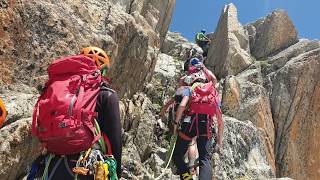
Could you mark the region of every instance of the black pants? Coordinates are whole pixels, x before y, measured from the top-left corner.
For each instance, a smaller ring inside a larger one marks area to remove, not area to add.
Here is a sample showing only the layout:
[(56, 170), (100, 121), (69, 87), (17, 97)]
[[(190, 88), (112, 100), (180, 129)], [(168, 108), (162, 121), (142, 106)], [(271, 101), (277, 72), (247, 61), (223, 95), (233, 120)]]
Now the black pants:
[[(191, 122), (183, 122), (181, 126), (181, 132), (188, 136), (188, 137), (192, 138), (198, 135), (197, 134), (200, 134), (199, 135), (197, 139), (197, 144), (199, 155), (199, 180), (211, 180), (212, 178), (212, 167), (211, 163), (212, 143), (212, 138), (208, 138), (206, 135), (208, 130), (208, 125), (209, 121), (205, 120), (199, 120), (198, 125), (198, 127), (197, 127), (195, 122), (193, 125), (190, 130)], [(187, 140), (178, 136), (173, 156), (173, 160), (178, 169), (178, 172), (180, 175), (186, 172), (189, 172), (189, 168), (186, 163), (185, 163), (183, 158), (188, 148), (188, 146), (191, 140)], [(210, 126), (210, 132), (211, 130), (211, 124)], [(197, 132), (197, 128), (198, 128), (198, 133)]]
[(201, 47), (203, 51), (203, 57), (207, 57), (208, 52), (209, 48), (209, 46), (208, 41), (201, 41), (198, 43), (199, 47)]

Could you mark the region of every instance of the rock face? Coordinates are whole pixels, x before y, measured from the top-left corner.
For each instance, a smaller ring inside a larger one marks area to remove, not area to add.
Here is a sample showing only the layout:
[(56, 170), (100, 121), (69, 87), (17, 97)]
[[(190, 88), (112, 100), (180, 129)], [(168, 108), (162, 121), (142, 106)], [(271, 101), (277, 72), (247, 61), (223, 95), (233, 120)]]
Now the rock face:
[(225, 6), (221, 14), (218, 25), (214, 34), (206, 62), (206, 64), (210, 70), (212, 70), (218, 78), (222, 78), (228, 75), (235, 75), (242, 71), (250, 65), (254, 61), (250, 56), (249, 43), (249, 39), (247, 33), (238, 21), (237, 16), (237, 10), (233, 3)]
[[(156, 120), (151, 111), (153, 107), (151, 101), (143, 94), (135, 94), (132, 101), (128, 100), (124, 102), (124, 106), (126, 113), (124, 117), (122, 117), (124, 131), (128, 133), (128, 137), (126, 137), (126, 141), (130, 142), (132, 140), (137, 149), (139, 155), (139, 159), (145, 160), (150, 155), (154, 140), (153, 130), (155, 123), (156, 125)], [(132, 147), (127, 147), (130, 148)]]
[(180, 33), (176, 32), (168, 32), (165, 40), (161, 48), (161, 52), (180, 59), (182, 60), (186, 60), (184, 59), (185, 57), (186, 51), (190, 50), (191, 48), (195, 48), (199, 46), (197, 45), (189, 42), (186, 38), (182, 37)]
[(245, 27), (249, 34), (250, 40), (250, 47), (252, 55), (259, 59), (280, 51), (284, 49), (297, 42), (298, 43), (297, 32), (293, 24), (285, 11), (281, 10), (278, 10), (273, 12), (265, 18), (260, 19), (253, 23), (245, 26)]
[(0, 165), (1, 169), (0, 174), (1, 177), (7, 179), (18, 179), (21, 175), (25, 174), (30, 166), (30, 162), (32, 162), (38, 154), (36, 150), (39, 145), (37, 141), (31, 137), (30, 131), (31, 129), (31, 121), (30, 117), (25, 119), (22, 119), (0, 129), (0, 143), (1, 141), (0, 148)]
[[(266, 155), (267, 164), (271, 167), (271, 171), (276, 173), (278, 177), (287, 176), (296, 179), (319, 179), (319, 151), (320, 147), (318, 142), (319, 136), (316, 132), (320, 125), (319, 106), (319, 66), (320, 60), (319, 56), (320, 42), (303, 39), (298, 40), (296, 31), (287, 14), (281, 10), (275, 11), (266, 17), (246, 26), (244, 31), (237, 21), (235, 7), (230, 4), (224, 8), (216, 31), (213, 35), (213, 43), (210, 47), (207, 64), (219, 78), (224, 78), (223, 101), (223, 113), (242, 121), (248, 120), (258, 127)], [(251, 55), (259, 60), (253, 64), (245, 62), (243, 57), (251, 57)], [(235, 51), (238, 56), (229, 56)], [(249, 42), (247, 37), (247, 31), (249, 35)]]
[(2, 167), (0, 171), (0, 177), (5, 177), (8, 179), (15, 179), (24, 174), (25, 174), (32, 161), (37, 155), (37, 149), (38, 145), (36, 140), (31, 138), (31, 117), (32, 110), (36, 100), (36, 95), (32, 94), (27, 94), (19, 92), (7, 92), (4, 97), (2, 94), (1, 98), (4, 100), (8, 112), (8, 116), (7, 121), (4, 125), (4, 127), (0, 129), (0, 167)]
[(268, 75), (272, 82), (271, 106), (276, 130), (275, 149), (277, 168), (277, 176), (288, 176), (297, 179), (320, 179), (319, 167), (320, 153), (319, 135), (320, 123), (320, 75), (320, 48), (301, 54), (293, 58), (277, 71)]
[(155, 74), (161, 74), (165, 77), (169, 79), (174, 77), (175, 76), (179, 73), (181, 69), (177, 68), (180, 64), (181, 66), (181, 62), (178, 62), (180, 61), (174, 59), (173, 57), (166, 54), (160, 53), (162, 54), (159, 54), (157, 62), (154, 70)]
[(33, 111), (33, 107), (36, 102), (37, 98), (37, 95), (35, 94), (30, 93), (30, 94), (18, 92), (14, 92), (10, 91), (12, 92), (8, 92), (3, 96), (1, 96), (1, 98), (4, 102), (6, 106), (8, 112), (7, 121), (4, 125), (9, 124), (16, 121), (20, 119), (27, 118), (31, 117)]
[[(43, 1), (10, 1), (5, 0), (0, 2), (0, 69), (1, 73), (0, 80), (0, 92), (6, 103), (9, 113), (8, 121), (1, 130), (1, 158), (0, 163), (2, 168), (0, 175), (9, 179), (16, 179), (25, 172), (35, 156), (31, 150), (34, 144), (30, 134), (30, 118), (37, 95), (36, 89), (29, 90), (30, 86), (34, 87), (45, 82), (47, 66), (57, 57), (78, 54), (82, 47), (91, 45), (100, 47), (105, 50), (111, 59), (112, 68), (110, 74), (114, 87), (121, 97), (130, 97), (138, 91), (143, 89), (143, 84), (149, 81), (156, 64), (158, 53), (168, 29), (175, 4), (175, 0), (154, 1), (147, 1), (123, 0), (119, 1), (111, 0), (94, 0), (84, 1), (80, 0), (54, 1), (47, 0)], [(150, 110), (139, 106), (141, 110), (134, 110), (139, 116), (127, 114), (132, 113), (128, 109), (122, 108), (122, 124), (127, 128), (125, 133), (132, 132), (134, 143), (138, 147), (132, 149), (139, 153), (133, 153), (137, 163), (150, 156), (153, 138), (150, 138), (153, 132), (153, 121), (148, 121), (155, 117), (150, 115)], [(122, 107), (126, 106), (126, 102), (121, 102)], [(132, 122), (126, 117), (137, 120)], [(135, 103), (141, 102), (135, 99)], [(10, 149), (10, 155), (7, 154)], [(138, 129), (131, 129), (133, 127)]]
[(227, 77), (224, 84), (223, 97), (222, 102), (223, 106), (222, 108), (224, 113), (237, 119), (243, 121), (250, 120), (257, 128), (258, 126), (262, 138), (263, 136), (263, 146), (266, 151), (266, 155), (268, 163), (272, 168), (273, 175), (275, 172), (274, 147), (274, 127), (268, 93), (266, 89), (263, 86), (263, 80), (259, 64), (251, 67), (250, 68), (236, 76)]
[[(5, 72), (5, 76), (1, 77), (1, 84), (5, 85), (22, 82), (29, 85), (34, 85), (34, 78), (45, 74), (45, 70), (52, 60), (60, 56), (64, 56), (77, 54), (82, 47), (92, 45), (101, 47), (107, 51), (111, 58), (113, 68), (110, 73), (114, 83), (114, 87), (119, 91), (120, 96), (128, 95), (129, 96), (141, 89), (143, 83), (149, 79), (148, 72), (152, 71), (155, 65), (158, 50), (161, 46), (161, 42), (167, 31), (175, 3), (175, 0), (159, 1), (121, 1), (119, 6), (112, 1), (93, 0), (87, 1), (32, 1), (19, 2), (13, 1), (4, 1), (1, 5), (3, 6), (1, 14), (0, 31), (1, 62), (0, 67)], [(128, 76), (136, 80), (134, 81), (127, 81)], [(122, 10), (125, 6), (128, 13)], [(12, 69), (13, 62), (15, 64)], [(27, 74), (31, 76), (24, 76)]]
[[(123, 130), (123, 179), (153, 179), (161, 173), (170, 134), (167, 127), (163, 129), (163, 137), (156, 136), (158, 118), (156, 114), (165, 100), (172, 95), (176, 87), (177, 78), (181, 75), (182, 62), (178, 60), (184, 57), (185, 51), (194, 46), (176, 33), (166, 34), (176, 0), (157, 1), (153, 0), (94, 0), (84, 1), (80, 0), (6, 1), (0, 1), (0, 96), (6, 103), (9, 113), (8, 120), (4, 127), (0, 129), (0, 176), (9, 179), (20, 179), (26, 172), (37, 153), (38, 142), (30, 136), (31, 113), (38, 93), (34, 87), (45, 82), (46, 76), (45, 70), (52, 60), (58, 57), (77, 53), (81, 47), (91, 45), (99, 46), (106, 50), (111, 57), (113, 68), (110, 72), (114, 87), (119, 93), (122, 99), (120, 103), (121, 119)], [(224, 78), (220, 83), (223, 105), (225, 128), (222, 154), (213, 153), (213, 165), (214, 179), (273, 179), (277, 177), (287, 176), (296, 179), (320, 179), (319, 131), (320, 127), (320, 41), (297, 40), (297, 34), (290, 20), (283, 11), (276, 11), (267, 17), (244, 27), (238, 22), (236, 8), (231, 4), (224, 7), (216, 32), (212, 34), (212, 42), (206, 63), (211, 70), (220, 78)], [(180, 179), (170, 169), (163, 179)], [(261, 61), (254, 62), (254, 57)]]
[(130, 14), (134, 17), (137, 22), (145, 27), (150, 28), (160, 36), (160, 42), (163, 42), (167, 33), (175, 5), (175, 0), (167, 0), (159, 1), (151, 0), (153, 1), (145, 0), (138, 0), (140, 1), (132, 0), (112, 0), (110, 1), (121, 6), (126, 13)]
[(282, 67), (290, 60), (306, 52), (308, 52), (318, 48), (320, 48), (320, 42), (318, 41), (313, 40), (313, 41), (305, 39), (300, 39), (299, 42), (291, 46), (277, 54), (268, 58), (266, 62), (267, 62), (269, 66), (269, 67), (265, 69), (269, 71), (263, 73), (268, 74), (274, 72)]
[(260, 135), (259, 130), (249, 121), (239, 121), (233, 118), (227, 116), (223, 116), (225, 124), (225, 130), (223, 142), (224, 145), (223, 154), (224, 155), (220, 156), (216, 153), (213, 154), (213, 167), (214, 179), (248, 179), (265, 179), (275, 177), (273, 171), (269, 165), (266, 155), (265, 148), (263, 145), (263, 139)]

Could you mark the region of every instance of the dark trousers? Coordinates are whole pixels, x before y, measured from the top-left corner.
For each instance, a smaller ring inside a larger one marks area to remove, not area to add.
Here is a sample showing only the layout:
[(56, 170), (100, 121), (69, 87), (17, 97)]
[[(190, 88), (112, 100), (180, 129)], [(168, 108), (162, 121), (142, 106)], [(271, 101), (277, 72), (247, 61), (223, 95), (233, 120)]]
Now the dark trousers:
[[(72, 172), (72, 168), (76, 166), (76, 162), (79, 157), (79, 155), (71, 155), (67, 157), (61, 158), (58, 156), (54, 157), (51, 161), (48, 170), (48, 179), (53, 180), (74, 180), (74, 175), (76, 175)], [(40, 179), (42, 176), (44, 172), (45, 164), (45, 156), (41, 156), (33, 163), (37, 163), (39, 167), (34, 177), (36, 179)], [(77, 179), (80, 180), (93, 180), (95, 176), (91, 175), (86, 176), (80, 175), (78, 175)], [(28, 178), (28, 180), (33, 180), (33, 178)]]
[[(199, 180), (211, 180), (212, 178), (212, 167), (211, 163), (212, 143), (212, 138), (208, 138), (206, 135), (208, 130), (207, 125), (208, 121), (206, 120), (199, 120), (198, 125), (198, 127), (197, 127), (195, 122), (193, 125), (190, 130), (190, 127), (192, 123), (186, 122), (182, 123), (181, 128), (181, 132), (191, 138), (196, 136), (199, 134), (198, 138), (197, 139), (197, 144), (199, 155)], [(185, 163), (183, 158), (188, 148), (188, 146), (191, 140), (187, 140), (178, 136), (175, 149), (173, 155), (173, 160), (178, 169), (178, 172), (180, 175), (186, 172), (189, 172), (189, 168), (186, 163)], [(197, 128), (198, 128), (198, 134), (197, 132)], [(210, 130), (211, 132), (211, 127)]]
[(199, 47), (201, 47), (203, 51), (203, 57), (207, 57), (208, 52), (209, 48), (209, 46), (208, 41), (199, 41), (201, 42), (197, 43)]

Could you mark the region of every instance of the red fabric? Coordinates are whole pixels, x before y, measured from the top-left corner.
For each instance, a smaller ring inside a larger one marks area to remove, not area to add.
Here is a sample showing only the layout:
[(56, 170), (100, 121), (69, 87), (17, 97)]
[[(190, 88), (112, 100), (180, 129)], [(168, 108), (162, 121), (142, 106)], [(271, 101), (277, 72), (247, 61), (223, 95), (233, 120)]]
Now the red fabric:
[(112, 155), (113, 153), (112, 154), (112, 149), (110, 141), (106, 134), (102, 133), (102, 134), (105, 144), (106, 148), (105, 146), (106, 150), (106, 155)]
[(216, 96), (218, 96), (218, 94), (212, 82), (210, 82), (203, 85), (198, 86), (192, 91), (191, 98), (189, 106), (189, 115), (195, 115), (193, 119), (192, 118), (192, 123), (189, 130), (190, 131), (194, 124), (194, 122), (197, 128), (197, 136), (199, 136), (198, 123), (199, 120), (198, 115), (201, 114), (206, 114), (207, 116), (207, 121), (209, 121), (207, 124), (207, 136), (209, 139), (212, 135), (210, 130), (209, 132), (209, 128), (211, 128), (211, 124), (213, 123), (212, 119), (215, 114), (216, 114), (216, 110), (218, 107), (217, 101), (216, 100)]
[(193, 90), (192, 92), (191, 99), (189, 107), (189, 113), (192, 114), (206, 114), (211, 116), (215, 115), (216, 111), (217, 105), (215, 98), (217, 94), (215, 88), (212, 83), (213, 82), (210, 82), (205, 84), (201, 87), (200, 85)]
[(65, 155), (74, 154), (87, 149), (100, 138), (101, 135), (95, 136), (94, 134), (95, 130), (93, 118), (94, 118), (95, 114), (96, 99), (99, 92), (101, 80), (102, 81), (100, 73), (97, 73), (97, 68), (92, 60), (85, 56), (80, 55), (62, 58), (55, 61), (48, 67), (49, 80), (46, 84), (44, 93), (39, 98), (33, 113), (32, 134), (36, 136), (45, 144), (48, 151), (59, 155)]
[(193, 66), (189, 66), (188, 71), (188, 75), (190, 75), (197, 72), (201, 70), (201, 69), (196, 68), (198, 67)]

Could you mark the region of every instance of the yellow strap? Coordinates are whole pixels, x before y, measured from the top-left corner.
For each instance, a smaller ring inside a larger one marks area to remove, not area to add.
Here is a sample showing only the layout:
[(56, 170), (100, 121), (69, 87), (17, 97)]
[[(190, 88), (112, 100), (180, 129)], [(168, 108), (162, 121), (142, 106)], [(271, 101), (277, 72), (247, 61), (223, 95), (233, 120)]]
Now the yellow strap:
[(192, 180), (192, 178), (190, 174), (190, 173), (187, 172), (183, 174), (182, 175), (183, 180)]

